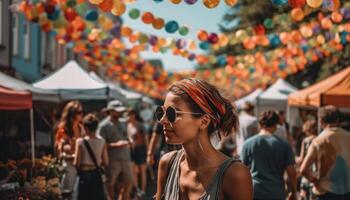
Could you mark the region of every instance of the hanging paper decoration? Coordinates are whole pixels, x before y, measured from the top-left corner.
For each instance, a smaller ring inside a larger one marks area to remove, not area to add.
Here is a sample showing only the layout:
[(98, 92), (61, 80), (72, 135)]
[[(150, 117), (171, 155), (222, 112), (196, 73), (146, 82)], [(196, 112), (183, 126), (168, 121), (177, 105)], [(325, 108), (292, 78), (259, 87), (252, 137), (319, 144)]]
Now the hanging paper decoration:
[(322, 5), (322, 1), (324, 0), (306, 0), (307, 5), (311, 7), (312, 8), (317, 8), (321, 6)]
[(305, 0), (289, 0), (288, 2), (291, 7), (294, 8), (300, 8), (304, 7), (305, 3), (306, 3)]
[(86, 13), (85, 18), (86, 20), (91, 21), (96, 21), (98, 18), (98, 12), (95, 10), (90, 10)]
[(179, 30), (179, 34), (183, 36), (186, 36), (189, 32), (189, 28), (185, 25), (183, 26), (181, 26)]
[(142, 16), (142, 21), (146, 24), (150, 24), (154, 21), (154, 17), (152, 13), (148, 12), (145, 12)]
[(170, 21), (166, 23), (165, 28), (166, 32), (171, 33), (175, 33), (179, 28), (179, 26), (177, 22), (173, 20), (171, 21)]
[(228, 6), (232, 7), (236, 5), (238, 1), (239, 0), (225, 0), (225, 2)]
[(197, 34), (197, 38), (201, 41), (207, 41), (208, 37), (208, 33), (204, 30), (200, 30)]
[(70, 8), (67, 8), (65, 11), (64, 15), (67, 21), (71, 22), (72, 21), (77, 17), (77, 14), (74, 9)]
[(196, 0), (184, 0), (187, 4), (191, 5), (196, 3), (198, 1)]
[(217, 34), (215, 33), (211, 33), (208, 37), (208, 42), (212, 44), (213, 44), (217, 43), (219, 39)]
[(181, 3), (182, 0), (172, 0), (170, 1), (174, 4), (178, 4)]
[(294, 8), (291, 12), (291, 16), (294, 21), (298, 22), (304, 19), (304, 13), (302, 9), (300, 8)]
[(129, 11), (129, 15), (131, 19), (138, 19), (140, 15), (140, 11), (138, 9), (134, 8)]
[(115, 1), (114, 6), (111, 11), (112, 13), (113, 14), (117, 16), (120, 16), (125, 12), (126, 8), (125, 4), (123, 2), (119, 1)]
[(210, 9), (215, 7), (219, 5), (220, 1), (221, 0), (203, 0), (203, 4), (208, 8)]
[(270, 18), (268, 18), (264, 20), (264, 26), (268, 29), (273, 29), (275, 25), (272, 19)]
[(286, 5), (288, 2), (288, 0), (271, 0), (271, 2), (275, 5), (279, 6)]
[(97, 6), (102, 10), (102, 11), (107, 12), (111, 11), (114, 5), (114, 4), (113, 0), (102, 0), (104, 1)]
[(158, 30), (163, 28), (164, 26), (164, 20), (161, 18), (157, 18), (153, 20), (155, 21), (152, 22), (152, 26), (156, 29), (158, 29)]
[(97, 5), (103, 2), (103, 0), (89, 0), (90, 3), (96, 5)]

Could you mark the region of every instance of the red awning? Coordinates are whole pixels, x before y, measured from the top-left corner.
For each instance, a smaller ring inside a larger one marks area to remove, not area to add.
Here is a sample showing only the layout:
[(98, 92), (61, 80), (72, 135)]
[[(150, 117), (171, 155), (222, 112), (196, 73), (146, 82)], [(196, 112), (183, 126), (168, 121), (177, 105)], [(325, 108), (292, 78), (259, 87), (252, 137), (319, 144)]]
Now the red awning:
[(12, 110), (31, 109), (32, 107), (32, 94), (26, 91), (18, 91), (10, 89), (0, 86), (0, 110)]

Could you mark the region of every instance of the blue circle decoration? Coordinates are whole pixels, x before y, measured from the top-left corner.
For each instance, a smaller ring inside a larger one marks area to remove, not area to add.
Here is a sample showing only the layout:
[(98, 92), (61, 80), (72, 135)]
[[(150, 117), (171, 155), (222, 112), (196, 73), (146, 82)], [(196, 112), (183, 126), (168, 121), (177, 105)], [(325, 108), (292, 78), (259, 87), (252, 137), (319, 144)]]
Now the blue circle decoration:
[(288, 0), (271, 0), (271, 2), (275, 5), (279, 6), (286, 5), (288, 2)]
[(86, 13), (85, 18), (86, 20), (91, 21), (96, 21), (98, 18), (98, 12), (95, 10), (90, 10)]
[(205, 41), (206, 42), (201, 42), (199, 45), (199, 46), (202, 50), (206, 50), (209, 49), (209, 45), (210, 47), (209, 42)]
[(167, 22), (165, 26), (165, 28), (166, 32), (171, 33), (175, 33), (179, 28), (179, 26), (177, 22), (173, 20), (172, 20), (168, 22)]

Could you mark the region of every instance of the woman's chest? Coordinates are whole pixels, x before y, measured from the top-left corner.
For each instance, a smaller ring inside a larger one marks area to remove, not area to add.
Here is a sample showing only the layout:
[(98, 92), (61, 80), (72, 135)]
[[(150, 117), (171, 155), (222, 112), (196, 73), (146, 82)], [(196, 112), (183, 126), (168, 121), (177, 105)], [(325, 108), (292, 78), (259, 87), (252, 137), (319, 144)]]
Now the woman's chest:
[(200, 173), (195, 171), (185, 170), (181, 170), (180, 168), (179, 189), (179, 199), (197, 200), (201, 199), (206, 196), (209, 191), (213, 185), (212, 180), (215, 173), (215, 171), (208, 171)]

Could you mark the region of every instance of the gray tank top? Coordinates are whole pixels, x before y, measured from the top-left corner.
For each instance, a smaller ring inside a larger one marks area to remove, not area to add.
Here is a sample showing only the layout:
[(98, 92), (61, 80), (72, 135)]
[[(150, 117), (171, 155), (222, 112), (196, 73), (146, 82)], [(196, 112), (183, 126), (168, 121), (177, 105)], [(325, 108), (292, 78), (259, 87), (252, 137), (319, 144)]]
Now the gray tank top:
[[(179, 179), (180, 175), (179, 172), (180, 162), (181, 158), (184, 153), (184, 150), (180, 150), (175, 153), (174, 157), (175, 158), (170, 161), (171, 166), (168, 175), (162, 199), (167, 200), (180, 200), (179, 195)], [(223, 176), (226, 170), (233, 162), (237, 162), (238, 160), (236, 159), (230, 158), (226, 160), (219, 166), (219, 167), (212, 179), (211, 183), (208, 186), (202, 197), (198, 200), (218, 200), (219, 198), (221, 187), (223, 180)]]

